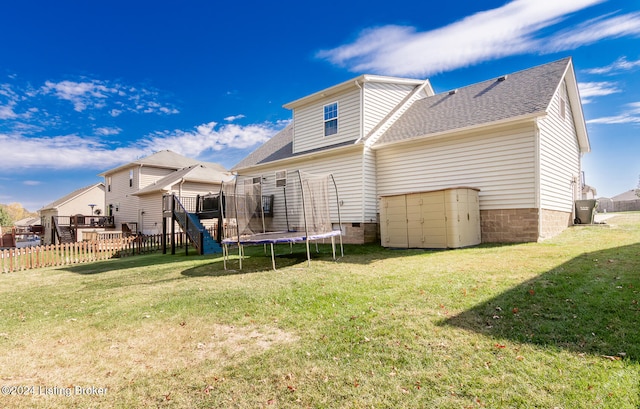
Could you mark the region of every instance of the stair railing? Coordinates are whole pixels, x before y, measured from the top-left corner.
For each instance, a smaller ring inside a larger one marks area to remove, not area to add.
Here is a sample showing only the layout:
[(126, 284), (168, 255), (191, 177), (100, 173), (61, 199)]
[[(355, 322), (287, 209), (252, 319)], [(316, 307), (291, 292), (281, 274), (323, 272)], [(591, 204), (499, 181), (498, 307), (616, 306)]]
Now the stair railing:
[(196, 248), (199, 254), (204, 254), (204, 234), (197, 224), (192, 220), (190, 215), (176, 195), (172, 195), (172, 211), (174, 216), (189, 238)]

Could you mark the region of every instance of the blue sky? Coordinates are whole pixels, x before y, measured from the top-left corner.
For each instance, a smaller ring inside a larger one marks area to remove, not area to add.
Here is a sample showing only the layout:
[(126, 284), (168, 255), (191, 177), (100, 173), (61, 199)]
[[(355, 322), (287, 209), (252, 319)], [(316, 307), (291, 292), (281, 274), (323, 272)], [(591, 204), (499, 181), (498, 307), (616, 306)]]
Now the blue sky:
[(22, 0), (0, 5), (0, 203), (19, 202), (32, 211), (78, 188), (101, 181), (98, 173), (165, 148), (192, 157), (219, 163), (229, 168), (291, 121), (291, 113), (281, 105), (364, 73), (429, 79), (438, 93), (572, 55), (580, 89), (592, 150), (583, 160), (587, 183), (595, 187), (599, 196), (612, 196), (636, 187), (640, 173), (640, 0), (544, 0), (427, 2), (409, 1), (276, 2), (150, 1), (38, 1)]

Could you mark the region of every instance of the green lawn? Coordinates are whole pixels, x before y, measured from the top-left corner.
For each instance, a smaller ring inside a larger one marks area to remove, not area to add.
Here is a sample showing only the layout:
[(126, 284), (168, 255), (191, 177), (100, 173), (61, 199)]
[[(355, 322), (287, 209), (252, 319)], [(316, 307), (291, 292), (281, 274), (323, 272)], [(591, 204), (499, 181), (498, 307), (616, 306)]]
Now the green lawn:
[[(388, 250), (375, 246), (345, 246), (345, 257), (334, 263), (326, 245), (307, 268), (303, 247), (277, 259), (278, 271), (270, 270), (271, 261), (259, 247), (248, 249), (243, 271), (223, 270), (221, 257), (147, 255), (74, 266), (44, 269), (0, 275), (0, 384), (7, 386), (0, 397), (0, 407), (23, 408), (109, 407), (237, 408), (286, 407), (355, 408), (639, 408), (640, 400), (640, 213), (625, 213), (608, 220), (609, 227), (575, 227), (544, 243), (489, 245), (450, 251)], [(76, 395), (78, 387), (95, 395)]]

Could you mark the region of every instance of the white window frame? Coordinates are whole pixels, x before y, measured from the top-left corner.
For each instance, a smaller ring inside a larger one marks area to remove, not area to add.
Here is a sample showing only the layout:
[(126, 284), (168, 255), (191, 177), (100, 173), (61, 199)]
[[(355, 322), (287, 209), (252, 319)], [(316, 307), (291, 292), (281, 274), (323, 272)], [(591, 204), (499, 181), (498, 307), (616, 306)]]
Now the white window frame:
[(287, 179), (287, 172), (286, 170), (282, 170), (280, 171), (276, 171), (275, 174), (275, 186), (278, 187), (286, 187)]
[[(336, 102), (330, 103), (323, 106), (323, 133), (325, 137), (332, 136), (338, 134), (339, 110), (339, 104), (336, 100)], [(327, 118), (327, 108), (332, 106), (335, 105), (335, 116), (330, 116), (332, 117)], [(331, 122), (335, 122), (335, 126), (328, 129), (335, 129), (335, 131), (331, 133), (327, 133), (327, 125)]]

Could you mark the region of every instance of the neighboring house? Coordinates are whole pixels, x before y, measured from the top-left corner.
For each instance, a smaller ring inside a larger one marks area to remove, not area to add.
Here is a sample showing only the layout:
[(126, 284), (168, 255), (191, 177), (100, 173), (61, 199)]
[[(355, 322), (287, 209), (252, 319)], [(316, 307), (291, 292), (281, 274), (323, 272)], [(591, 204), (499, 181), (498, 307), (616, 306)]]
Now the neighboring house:
[(146, 234), (157, 234), (162, 232), (163, 215), (162, 210), (162, 195), (173, 193), (183, 198), (219, 192), (222, 181), (228, 180), (233, 177), (225, 168), (218, 164), (203, 162), (188, 158), (168, 150), (164, 150), (149, 156), (101, 173), (105, 180), (106, 191), (105, 206), (107, 214), (114, 216), (116, 229), (121, 229), (124, 223), (131, 231)]
[(597, 195), (597, 192), (595, 188), (591, 186), (585, 184), (582, 188), (582, 192), (581, 199), (586, 200), (588, 200), (595, 199)]
[(380, 197), (464, 186), (479, 189), (481, 234), (483, 242), (528, 242), (553, 236), (572, 224), (574, 200), (581, 197), (581, 158), (590, 148), (572, 61), (566, 58), (557, 61), (436, 95), (428, 81), (368, 75), (364, 75), (286, 104), (285, 108), (293, 110), (293, 122), (231, 169), (244, 177), (268, 176), (282, 170), (299, 169), (314, 173), (333, 173), (340, 193), (342, 222), (346, 222), (345, 240), (356, 243), (377, 241)]
[(638, 195), (638, 189), (633, 189), (617, 195), (611, 198), (597, 198), (599, 212), (610, 212), (633, 211), (640, 211), (640, 195)]
[[(45, 206), (38, 211), (44, 231), (41, 242), (44, 244), (50, 244), (54, 243), (54, 236), (53, 231), (54, 227), (53, 220), (54, 217), (61, 220), (66, 219), (62, 224), (69, 225), (69, 218), (78, 215), (92, 216), (99, 208), (103, 213), (105, 198), (105, 187), (103, 183), (97, 183), (92, 185), (79, 189)], [(82, 233), (80, 230), (76, 238), (77, 242), (82, 240)]]

